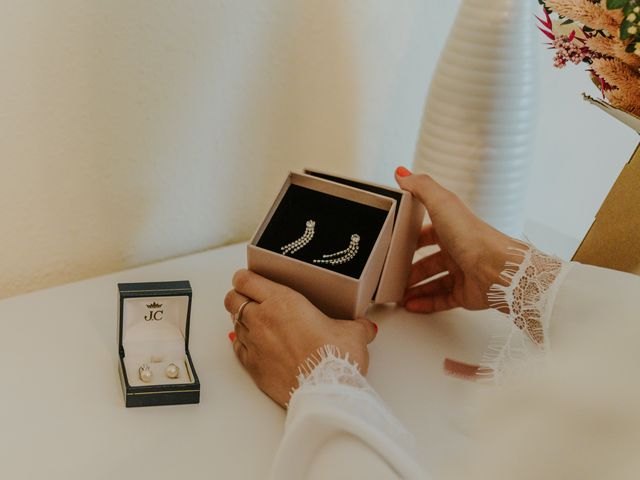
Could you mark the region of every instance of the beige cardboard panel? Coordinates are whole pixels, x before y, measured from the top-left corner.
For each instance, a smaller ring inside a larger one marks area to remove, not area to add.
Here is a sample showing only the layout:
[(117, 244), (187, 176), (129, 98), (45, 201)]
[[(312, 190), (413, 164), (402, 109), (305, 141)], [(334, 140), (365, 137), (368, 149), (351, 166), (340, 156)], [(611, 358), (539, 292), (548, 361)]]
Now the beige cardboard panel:
[(357, 299), (360, 282), (353, 278), (337, 274), (326, 269), (305, 263), (252, 245), (248, 245), (248, 269), (281, 284), (289, 286), (303, 295), (317, 307), (329, 316), (340, 318), (356, 318), (358, 311)]
[(395, 205), (395, 201), (387, 197), (362, 190), (341, 184), (324, 180), (309, 175), (290, 173), (290, 179), (291, 183), (318, 191), (324, 193), (367, 205), (388, 211)]
[(592, 226), (574, 255), (573, 260), (583, 263), (609, 268), (632, 273), (640, 274), (640, 143), (630, 161), (626, 164), (601, 207)]
[(383, 303), (398, 302), (402, 300), (411, 268), (419, 234), (421, 230), (425, 215), (425, 209), (421, 202), (415, 198), (408, 192), (403, 192), (403, 197), (398, 212), (387, 257), (375, 298), (375, 303)]
[(597, 99), (583, 93), (583, 98), (588, 102), (598, 107), (602, 110), (636, 131), (640, 134), (640, 117), (629, 112), (613, 106), (603, 100)]
[(354, 318), (363, 317), (367, 309), (371, 302), (379, 283), (381, 274), (387, 255), (392, 234), (393, 222), (393, 215), (389, 215), (386, 219), (379, 237), (373, 249), (368, 262), (361, 276), (362, 285), (358, 292), (357, 307)]

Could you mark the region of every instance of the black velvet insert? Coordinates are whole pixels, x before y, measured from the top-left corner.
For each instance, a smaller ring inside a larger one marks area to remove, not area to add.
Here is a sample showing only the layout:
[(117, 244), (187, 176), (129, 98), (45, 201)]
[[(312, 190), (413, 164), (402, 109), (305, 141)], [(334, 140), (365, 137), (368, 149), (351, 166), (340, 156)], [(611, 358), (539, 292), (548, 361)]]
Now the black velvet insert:
[(359, 278), (380, 232), (388, 213), (386, 210), (362, 204), (292, 184), (287, 190), (268, 225), (258, 241), (257, 246), (281, 254), (281, 247), (300, 238), (304, 233), (307, 220), (315, 220), (315, 235), (307, 245), (293, 254), (286, 255), (312, 264), (314, 259), (321, 259), (323, 254), (338, 252), (347, 248), (352, 234), (360, 234), (359, 250), (356, 256), (350, 261), (342, 265), (314, 264), (355, 278)]

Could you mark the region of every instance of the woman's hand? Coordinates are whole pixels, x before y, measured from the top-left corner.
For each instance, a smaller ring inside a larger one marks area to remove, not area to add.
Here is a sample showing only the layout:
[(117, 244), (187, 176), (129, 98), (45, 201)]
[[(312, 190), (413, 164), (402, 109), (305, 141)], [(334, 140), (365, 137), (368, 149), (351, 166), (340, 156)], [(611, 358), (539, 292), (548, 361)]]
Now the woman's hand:
[[(441, 250), (414, 263), (407, 284), (407, 289), (402, 303), (408, 311), (428, 313), (459, 307), (475, 310), (489, 308), (487, 294), (492, 284), (502, 282), (500, 275), (507, 260), (517, 261), (518, 257), (509, 254), (509, 247), (522, 248), (522, 244), (503, 234), (475, 216), (456, 195), (444, 188), (427, 175), (414, 175), (404, 167), (396, 169), (396, 180), (401, 188), (410, 192), (425, 205), (432, 223), (422, 229), (417, 248), (433, 245), (439, 246)], [(442, 274), (435, 279), (428, 280)]]
[(240, 321), (235, 324), (235, 339), (232, 335), (235, 353), (261, 390), (282, 406), (288, 402), (291, 390), (297, 386), (296, 378), (299, 368), (308, 357), (326, 344), (335, 345), (344, 354), (348, 352), (351, 360), (357, 362), (363, 375), (367, 372), (369, 360), (367, 346), (376, 336), (377, 330), (375, 324), (366, 319), (351, 321), (336, 320), (326, 316), (300, 294), (289, 288), (276, 283), (248, 270), (239, 270), (234, 276), (232, 282), (234, 289), (228, 292), (224, 301), (225, 307), (233, 319), (244, 302), (251, 299), (242, 312)]

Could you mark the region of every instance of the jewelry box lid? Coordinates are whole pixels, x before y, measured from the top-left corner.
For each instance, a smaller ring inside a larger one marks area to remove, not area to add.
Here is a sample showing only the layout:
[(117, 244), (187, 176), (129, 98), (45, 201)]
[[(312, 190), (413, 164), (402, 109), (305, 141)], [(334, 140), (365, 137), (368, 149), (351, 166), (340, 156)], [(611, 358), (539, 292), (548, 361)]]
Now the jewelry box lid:
[(190, 318), (192, 298), (192, 289), (189, 281), (169, 281), (161, 282), (118, 283), (119, 296), (118, 309), (118, 342), (121, 353), (125, 342), (126, 331), (136, 323), (147, 323), (151, 322), (156, 326), (160, 327), (163, 323), (169, 321), (179, 329), (184, 338), (185, 348), (188, 352), (190, 325)]

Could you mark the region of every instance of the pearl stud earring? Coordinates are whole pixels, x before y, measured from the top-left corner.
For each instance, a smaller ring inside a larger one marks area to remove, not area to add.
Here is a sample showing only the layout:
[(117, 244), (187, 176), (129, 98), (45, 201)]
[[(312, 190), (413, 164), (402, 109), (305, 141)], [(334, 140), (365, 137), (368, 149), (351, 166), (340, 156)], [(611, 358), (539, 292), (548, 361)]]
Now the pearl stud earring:
[(309, 243), (313, 237), (315, 233), (315, 220), (308, 220), (306, 223), (306, 228), (303, 235), (301, 237), (294, 241), (281, 247), (282, 255), (292, 254), (296, 252), (301, 249)]
[(179, 377), (179, 367), (173, 363), (171, 363), (165, 368), (165, 373), (168, 378), (174, 379)]
[(325, 254), (322, 259), (314, 259), (313, 263), (324, 264), (337, 265), (346, 263), (352, 260), (358, 252), (359, 248), (360, 236), (357, 234), (352, 234), (349, 245), (346, 249), (330, 254)]
[(140, 380), (146, 383), (152, 382), (151, 381), (153, 375), (150, 368), (148, 364), (145, 363), (139, 367), (139, 376)]

